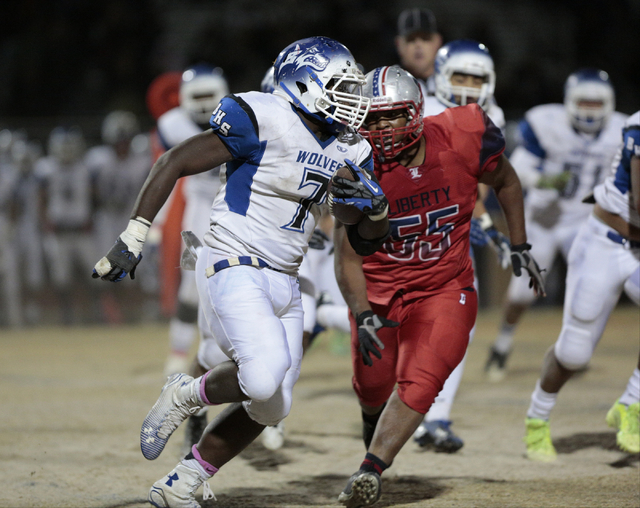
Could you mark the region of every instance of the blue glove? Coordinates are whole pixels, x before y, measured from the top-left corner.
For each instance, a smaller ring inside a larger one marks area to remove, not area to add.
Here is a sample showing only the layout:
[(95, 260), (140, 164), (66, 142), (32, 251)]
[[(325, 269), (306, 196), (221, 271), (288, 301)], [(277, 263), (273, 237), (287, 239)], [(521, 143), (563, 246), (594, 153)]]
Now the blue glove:
[(375, 175), (370, 174), (349, 160), (345, 159), (346, 166), (349, 168), (354, 179), (353, 181), (336, 175), (332, 178), (332, 184), (329, 199), (329, 204), (330, 208), (334, 204), (348, 204), (354, 206), (367, 215), (373, 220), (378, 220), (386, 215), (388, 208), (388, 201)]
[(470, 237), (470, 241), (473, 246), (483, 247), (487, 245), (491, 239), (487, 233), (482, 228), (480, 220), (476, 218), (471, 218)]

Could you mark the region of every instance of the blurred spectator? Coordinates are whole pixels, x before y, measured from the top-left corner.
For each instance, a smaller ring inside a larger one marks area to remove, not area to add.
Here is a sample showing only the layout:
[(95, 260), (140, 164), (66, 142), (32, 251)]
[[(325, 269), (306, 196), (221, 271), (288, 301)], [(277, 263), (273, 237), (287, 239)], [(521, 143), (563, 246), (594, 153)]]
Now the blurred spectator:
[(87, 276), (92, 272), (96, 251), (94, 244), (92, 217), (92, 203), (93, 195), (91, 177), (84, 159), (85, 149), (85, 141), (82, 131), (76, 127), (69, 128), (60, 126), (51, 131), (48, 142), (47, 156), (37, 161), (35, 168), (36, 174), (41, 184), (42, 222), (44, 230), (44, 247), (50, 277), (57, 295), (57, 301), (60, 307), (62, 322), (67, 325), (76, 323), (79, 317), (76, 313), (74, 290), (78, 287), (74, 282), (74, 274), (88, 274), (78, 282), (87, 284), (91, 279)]
[(398, 34), (395, 40), (396, 47), (402, 67), (413, 75), (420, 84), (424, 97), (435, 94), (435, 86), (434, 75), (436, 54), (442, 43), (442, 38), (438, 30), (435, 16), (431, 10), (422, 8), (413, 8), (402, 11), (398, 19)]

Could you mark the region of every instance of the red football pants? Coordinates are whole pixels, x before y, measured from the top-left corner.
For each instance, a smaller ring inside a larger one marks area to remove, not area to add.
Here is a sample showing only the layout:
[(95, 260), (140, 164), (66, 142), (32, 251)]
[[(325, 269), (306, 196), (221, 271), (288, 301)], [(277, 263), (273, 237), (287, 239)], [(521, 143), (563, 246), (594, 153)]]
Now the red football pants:
[(374, 407), (379, 406), (388, 400), (396, 384), (400, 399), (413, 410), (425, 414), (442, 388), (445, 381), (464, 357), (469, 341), (469, 335), (474, 325), (477, 313), (477, 292), (467, 290), (450, 290), (417, 299), (410, 299), (410, 295), (397, 295), (388, 306), (372, 305), (372, 312), (401, 323), (397, 328), (382, 328), (376, 333), (385, 346), (380, 360), (372, 356), (373, 366), (368, 368), (362, 361), (355, 322), (351, 316), (352, 335), (351, 340), (352, 361), (354, 370), (353, 385), (361, 404)]

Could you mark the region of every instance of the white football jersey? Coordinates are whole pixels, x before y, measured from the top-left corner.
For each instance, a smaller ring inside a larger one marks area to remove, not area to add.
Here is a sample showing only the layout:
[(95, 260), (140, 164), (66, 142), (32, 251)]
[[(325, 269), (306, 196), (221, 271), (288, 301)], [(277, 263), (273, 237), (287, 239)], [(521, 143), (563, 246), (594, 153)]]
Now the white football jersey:
[[(610, 166), (620, 143), (620, 133), (627, 116), (617, 112), (613, 113), (603, 130), (596, 136), (579, 133), (571, 126), (565, 107), (561, 104), (547, 104), (534, 107), (528, 111), (519, 126), (519, 136), (518, 145), (509, 159), (527, 190), (525, 204), (527, 216), (548, 228), (563, 225), (578, 227), (591, 211), (592, 206), (582, 203), (583, 198), (590, 194), (603, 177)], [(535, 184), (540, 174), (548, 176), (558, 175), (566, 171), (571, 173), (570, 179), (562, 191), (536, 188)]]
[[(437, 115), (445, 111), (449, 107), (442, 103), (434, 96), (427, 97), (424, 97), (424, 117)], [(492, 100), (487, 111), (487, 115), (498, 128), (503, 132), (506, 124), (503, 111), (496, 103), (493, 99)]]
[(34, 167), (34, 171), (40, 183), (44, 186), (47, 202), (46, 217), (50, 224), (61, 230), (71, 230), (83, 227), (90, 222), (92, 215), (92, 189), (91, 176), (83, 159), (69, 165), (62, 165), (52, 155), (38, 159)]
[(597, 203), (609, 212), (619, 215), (627, 222), (640, 228), (640, 217), (637, 212), (630, 190), (631, 186), (630, 161), (632, 156), (640, 157), (640, 110), (628, 118), (622, 131), (622, 136), (617, 153), (610, 170), (603, 183), (595, 188), (594, 195)]
[(226, 179), (214, 201), (210, 216), (211, 228), (205, 236), (205, 243), (221, 254), (227, 256), (257, 256), (274, 268), (292, 274), (296, 274), (319, 216), (319, 205), (325, 202), (329, 180), (335, 171), (348, 159), (372, 172), (373, 164), (370, 145), (363, 137), (352, 131), (338, 137), (331, 136), (323, 142), (312, 133), (289, 102), (275, 95), (255, 92), (226, 96), (213, 113), (210, 123), (235, 159), (226, 165)]
[(90, 149), (85, 156), (85, 162), (92, 177), (95, 181), (97, 195), (99, 200), (99, 205), (101, 209), (128, 216), (133, 208), (138, 192), (145, 180), (151, 168), (151, 160), (149, 155), (130, 151), (125, 158), (119, 158), (114, 148), (108, 145), (100, 145)]
[[(167, 150), (173, 147), (189, 138), (202, 132), (202, 130), (192, 119), (187, 111), (180, 107), (176, 107), (161, 115), (157, 123), (157, 131), (163, 147)], [(220, 172), (221, 168), (217, 167), (207, 172), (187, 177), (184, 189), (186, 199), (193, 195), (202, 198), (206, 198), (212, 202), (220, 186)]]

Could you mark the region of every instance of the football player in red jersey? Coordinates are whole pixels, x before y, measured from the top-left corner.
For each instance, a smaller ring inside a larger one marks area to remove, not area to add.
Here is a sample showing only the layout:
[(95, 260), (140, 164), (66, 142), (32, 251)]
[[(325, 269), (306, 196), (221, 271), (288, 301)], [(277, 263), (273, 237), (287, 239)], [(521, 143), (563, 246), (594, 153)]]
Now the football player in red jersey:
[(345, 228), (337, 222), (335, 233), (337, 279), (352, 315), (352, 359), (354, 370), (353, 385), (362, 407), (364, 441), (368, 451), (364, 460), (339, 497), (340, 502), (351, 508), (372, 505), (381, 494), (380, 476), (414, 432), (450, 374), (464, 356), (477, 312), (477, 296), (473, 288), (473, 270), (469, 253), (469, 230), (479, 182), (492, 186), (507, 218), (512, 246), (512, 264), (515, 275), (528, 271), (533, 291), (538, 295), (545, 294), (539, 267), (531, 255), (525, 232), (522, 191), (518, 177), (504, 155), (505, 141), (500, 131), (477, 104), (451, 108), (436, 116), (422, 118), (423, 98), (418, 84), (411, 75), (397, 66), (376, 68), (367, 75), (364, 94), (371, 99), (371, 108), (361, 131), (369, 140), (376, 156), (375, 173), (388, 200), (391, 235), (380, 250), (366, 257), (357, 255), (346, 240)]

